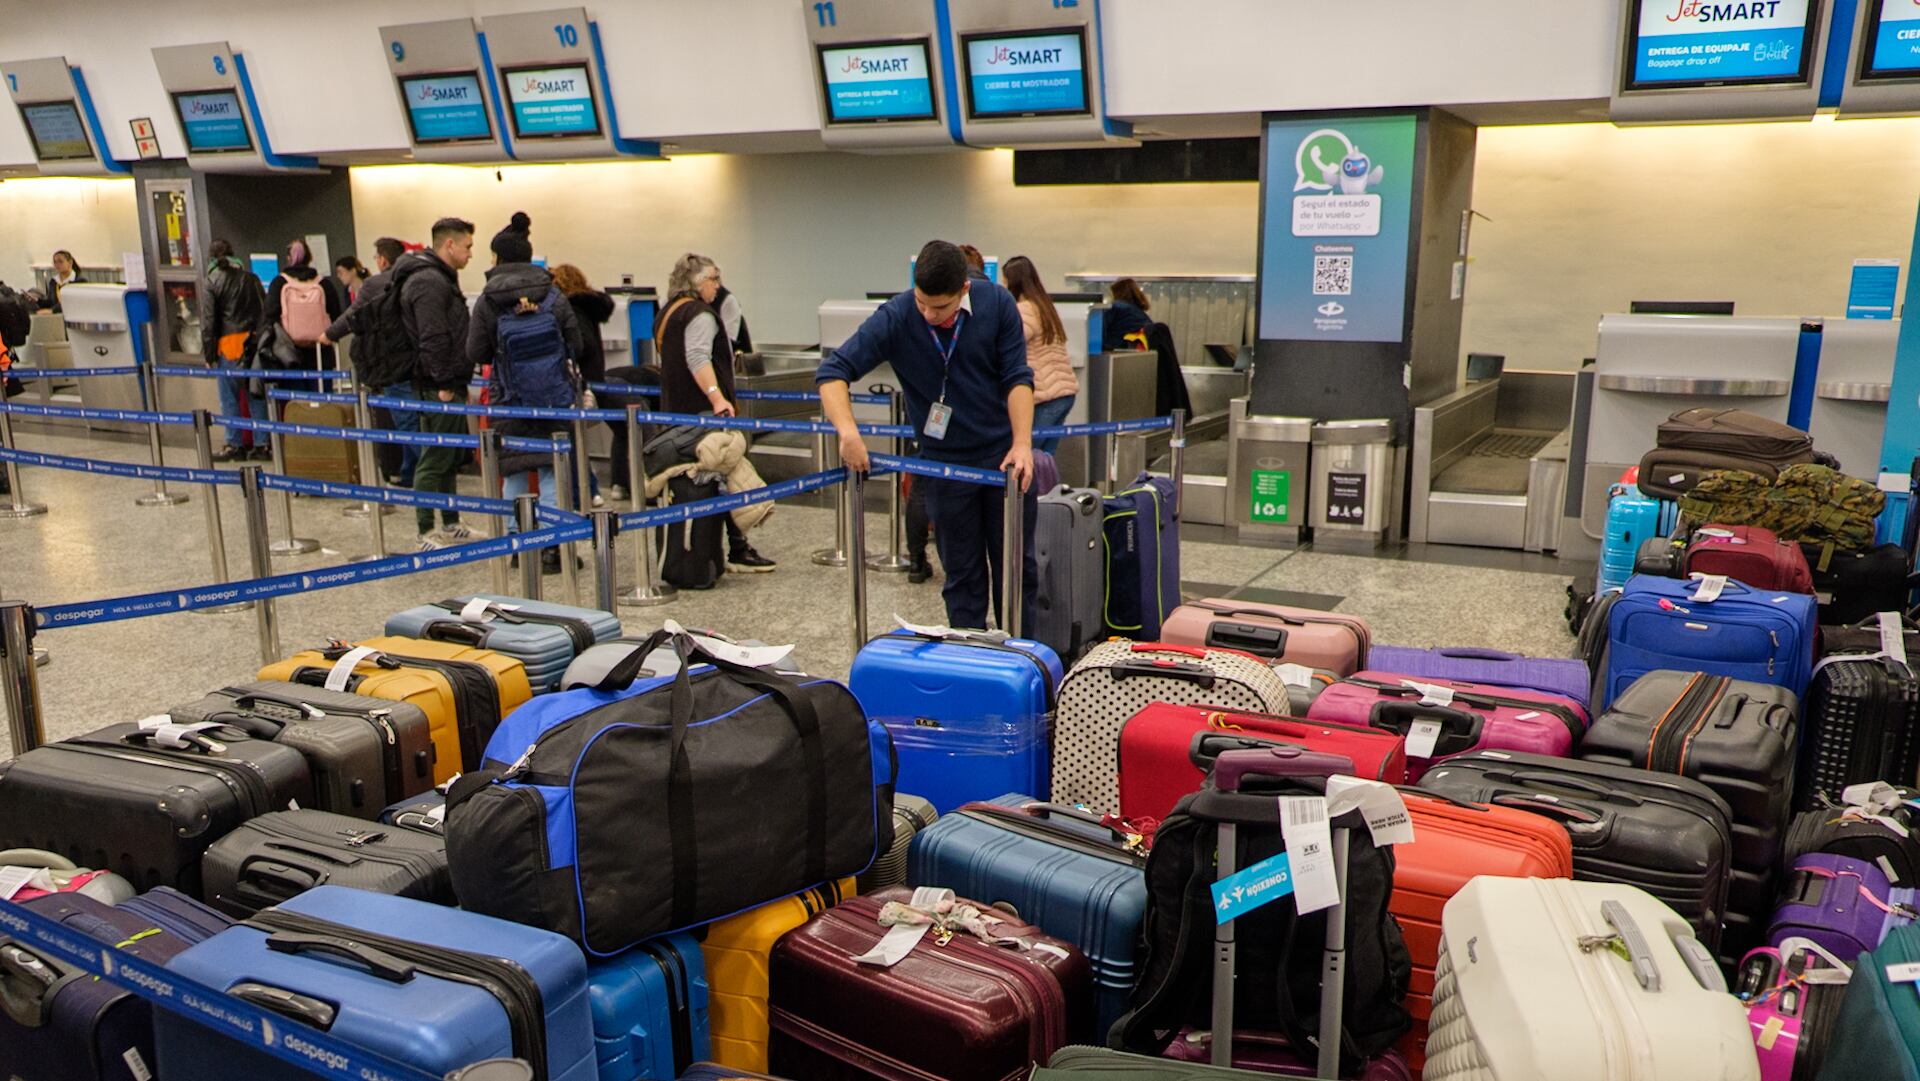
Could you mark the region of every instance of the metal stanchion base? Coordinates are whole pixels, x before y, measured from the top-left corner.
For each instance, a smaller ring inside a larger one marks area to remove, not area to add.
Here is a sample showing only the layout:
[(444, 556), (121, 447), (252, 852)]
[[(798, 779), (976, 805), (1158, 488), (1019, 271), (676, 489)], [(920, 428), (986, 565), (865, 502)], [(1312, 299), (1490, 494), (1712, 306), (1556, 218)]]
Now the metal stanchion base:
[(197, 614), (226, 614), (238, 612), (250, 611), (254, 606), (253, 602), (242, 602), (234, 604), (217, 606), (195, 609), (191, 610)]
[(616, 599), (618, 607), (655, 607), (670, 603), (677, 595), (677, 587), (663, 583), (656, 583), (650, 586), (641, 585), (618, 595)]
[(820, 549), (811, 554), (811, 562), (816, 565), (831, 567), (844, 567), (848, 565), (848, 558), (845, 552), (832, 549)]
[[(341, 511), (342, 515), (349, 518), (363, 519), (369, 516), (368, 504), (362, 503), (348, 506)], [(382, 505), (381, 514), (390, 515), (396, 513), (396, 508), (392, 505)]]
[(868, 569), (886, 573), (904, 573), (910, 570), (912, 566), (912, 561), (903, 556), (897, 556), (890, 553), (868, 556), (865, 562)]
[(15, 505), (0, 506), (0, 519), (18, 519), (36, 516), (45, 515), (49, 509), (44, 505), (36, 504), (13, 504)]
[(185, 493), (161, 492), (154, 492), (136, 498), (133, 502), (138, 506), (144, 507), (163, 506), (173, 506), (188, 502), (190, 497)]
[(321, 546), (317, 540), (310, 538), (297, 537), (273, 542), (269, 547), (270, 554), (274, 556), (291, 556), (311, 553), (319, 550)]

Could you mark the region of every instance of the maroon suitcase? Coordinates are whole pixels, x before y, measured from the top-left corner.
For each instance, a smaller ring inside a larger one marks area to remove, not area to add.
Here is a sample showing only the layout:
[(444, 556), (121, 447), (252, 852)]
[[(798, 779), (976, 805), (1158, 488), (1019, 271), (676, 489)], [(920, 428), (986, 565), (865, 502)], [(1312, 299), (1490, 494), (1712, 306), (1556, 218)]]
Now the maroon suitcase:
[(991, 945), (961, 932), (941, 946), (931, 931), (897, 964), (889, 968), (855, 962), (888, 932), (876, 919), (885, 901), (909, 902), (914, 890), (896, 886), (844, 901), (782, 937), (772, 950), (769, 975), (771, 1026), (768, 1069), (776, 1074), (815, 1081), (909, 1081), (962, 1077), (975, 1081), (1017, 1081), (1063, 1046), (1092, 1040), (1093, 999), (1090, 963), (1073, 945), (1011, 920), (1005, 932), (1028, 940), (1035, 948), (1023, 950)]
[(1693, 574), (1722, 575), (1763, 591), (1775, 590), (1798, 593), (1815, 593), (1811, 570), (1800, 545), (1781, 542), (1773, 531), (1757, 526), (1708, 524), (1696, 530), (1685, 549), (1679, 578)]

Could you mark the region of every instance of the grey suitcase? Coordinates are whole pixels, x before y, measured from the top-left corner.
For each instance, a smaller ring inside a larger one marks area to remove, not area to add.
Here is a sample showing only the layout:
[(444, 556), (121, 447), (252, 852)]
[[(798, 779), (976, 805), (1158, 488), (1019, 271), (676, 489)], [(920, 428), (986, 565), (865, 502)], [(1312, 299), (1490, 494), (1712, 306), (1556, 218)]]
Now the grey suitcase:
[(316, 810), (295, 810), (268, 814), (250, 821), (213, 844), (202, 859), (201, 870), (205, 901), (239, 920), (321, 885), (338, 885), (451, 906), (455, 903), (443, 837), (412, 829), (376, 824)]
[(893, 842), (886, 852), (877, 858), (867, 872), (857, 877), (857, 891), (864, 894), (886, 887), (905, 884), (910, 849), (915, 836), (933, 825), (940, 815), (934, 805), (924, 798), (896, 792), (893, 798)]
[(434, 756), (428, 717), (417, 705), (298, 684), (266, 681), (226, 687), (195, 702), (168, 710), (177, 724), (215, 721), (298, 750), (308, 762), (314, 784), (314, 808), (363, 819), (375, 819), (383, 808), (433, 788)]
[(1096, 489), (1061, 486), (1038, 498), (1033, 542), (1038, 569), (1035, 624), (1029, 636), (1050, 646), (1069, 666), (1082, 650), (1099, 639), (1102, 630), (1103, 562), (1101, 555), (1103, 509), (1102, 496)]

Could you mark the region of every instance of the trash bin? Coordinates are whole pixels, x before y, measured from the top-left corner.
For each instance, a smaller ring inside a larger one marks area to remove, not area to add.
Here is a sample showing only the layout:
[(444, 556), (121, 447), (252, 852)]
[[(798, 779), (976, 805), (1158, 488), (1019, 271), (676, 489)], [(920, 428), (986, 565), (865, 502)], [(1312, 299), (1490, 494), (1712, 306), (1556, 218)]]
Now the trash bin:
[(1231, 399), (1228, 456), (1228, 521), (1240, 539), (1288, 544), (1297, 543), (1308, 520), (1309, 460), (1313, 421), (1307, 417), (1249, 416), (1247, 397)]
[(1314, 425), (1311, 432), (1313, 474), (1311, 497), (1312, 521), (1316, 540), (1348, 540), (1378, 544), (1388, 535), (1399, 496), (1392, 422), (1386, 418), (1325, 421)]

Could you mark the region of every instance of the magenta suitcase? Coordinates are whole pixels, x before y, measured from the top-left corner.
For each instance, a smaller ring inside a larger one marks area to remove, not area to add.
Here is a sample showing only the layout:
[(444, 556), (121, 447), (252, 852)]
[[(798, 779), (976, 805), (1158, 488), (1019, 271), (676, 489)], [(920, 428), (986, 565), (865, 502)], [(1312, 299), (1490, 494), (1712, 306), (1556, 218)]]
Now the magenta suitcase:
[(1428, 768), (1447, 759), (1477, 750), (1520, 751), (1553, 757), (1570, 757), (1588, 723), (1585, 710), (1564, 696), (1542, 692), (1368, 670), (1326, 687), (1306, 712), (1310, 719), (1365, 725), (1388, 730), (1407, 738), (1408, 783), (1418, 783)]
[(1592, 677), (1583, 659), (1535, 658), (1485, 648), (1457, 647), (1430, 649), (1375, 645), (1369, 653), (1368, 666), (1375, 670), (1407, 673), (1423, 678), (1463, 680), (1495, 687), (1544, 691), (1568, 697), (1584, 710), (1591, 709)]
[(1843, 960), (1805, 939), (1789, 939), (1785, 949), (1766, 945), (1747, 952), (1735, 973), (1733, 992), (1745, 1005), (1754, 1039), (1761, 1081), (1790, 1081), (1818, 1077), (1833, 1036), (1850, 974), (1851, 959)]

